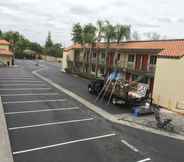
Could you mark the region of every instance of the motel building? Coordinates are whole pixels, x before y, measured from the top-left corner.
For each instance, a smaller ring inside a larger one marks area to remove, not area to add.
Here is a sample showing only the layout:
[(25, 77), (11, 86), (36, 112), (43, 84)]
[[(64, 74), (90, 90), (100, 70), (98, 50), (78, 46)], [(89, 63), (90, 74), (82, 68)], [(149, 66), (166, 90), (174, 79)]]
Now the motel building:
[(1, 40), (0, 38), (0, 66), (4, 66), (4, 65), (8, 66), (12, 66), (13, 62), (13, 54), (10, 50), (10, 43), (8, 41), (4, 40)]
[(155, 103), (167, 109), (178, 112), (184, 113), (184, 46), (184, 40), (180, 39), (174, 40), (133, 41), (121, 42), (120, 44), (112, 43), (107, 47), (107, 43), (97, 43), (93, 46), (89, 45), (82, 46), (78, 44), (75, 44), (69, 47), (64, 49), (63, 60), (63, 70), (69, 72), (91, 77), (101, 77), (109, 71), (114, 71), (112, 70), (117, 69), (123, 72), (124, 79), (130, 82), (136, 80), (136, 78), (140, 76), (145, 76), (140, 82), (148, 84), (150, 91)]

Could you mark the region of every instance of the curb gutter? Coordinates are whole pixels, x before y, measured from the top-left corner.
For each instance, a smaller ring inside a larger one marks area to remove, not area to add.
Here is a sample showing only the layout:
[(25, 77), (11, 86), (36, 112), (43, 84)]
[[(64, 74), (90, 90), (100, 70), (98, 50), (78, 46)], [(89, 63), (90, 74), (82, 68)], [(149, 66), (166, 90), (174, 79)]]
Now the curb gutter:
[(57, 84), (51, 80), (45, 77), (38, 73), (40, 71), (45, 69), (46, 68), (42, 68), (37, 70), (36, 70), (32, 72), (32, 73), (41, 79), (45, 81), (54, 87), (68, 95), (81, 103), (91, 110), (98, 114), (99, 115), (110, 121), (114, 123), (128, 126), (134, 128), (139, 129), (156, 134), (162, 135), (165, 136), (176, 139), (183, 140), (184, 140), (184, 136), (174, 133), (164, 132), (166, 131), (158, 130), (153, 128), (147, 127), (142, 125), (127, 121), (119, 120), (115, 117), (109, 113), (105, 111), (101, 108), (93, 104), (81, 97), (69, 90)]
[(7, 126), (5, 118), (4, 113), (2, 102), (1, 95), (0, 98), (0, 161), (5, 162), (13, 162), (13, 158), (11, 149), (9, 137), (8, 133)]

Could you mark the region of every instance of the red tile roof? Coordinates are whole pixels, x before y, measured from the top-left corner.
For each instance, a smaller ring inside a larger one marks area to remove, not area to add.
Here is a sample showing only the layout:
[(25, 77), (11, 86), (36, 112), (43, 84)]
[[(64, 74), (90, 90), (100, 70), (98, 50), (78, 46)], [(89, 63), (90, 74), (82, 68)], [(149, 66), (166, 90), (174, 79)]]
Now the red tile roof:
[(10, 51), (6, 49), (0, 49), (0, 55), (9, 56), (13, 56), (13, 53)]
[[(129, 49), (160, 49), (161, 51), (161, 52), (157, 54), (161, 56), (172, 57), (180, 57), (184, 56), (184, 39), (177, 39), (173, 40), (168, 40), (144, 41), (132, 41), (122, 42), (118, 45), (115, 43), (111, 43), (109, 48)], [(81, 45), (77, 44), (75, 44), (69, 47), (64, 50), (67, 51), (76, 48), (81, 48)], [(101, 44), (96, 44), (96, 48), (106, 48), (107, 44), (105, 43), (99, 43)], [(84, 45), (87, 47), (89, 47), (89, 45)]]
[(10, 45), (10, 43), (8, 41), (1, 39), (0, 40), (0, 45)]

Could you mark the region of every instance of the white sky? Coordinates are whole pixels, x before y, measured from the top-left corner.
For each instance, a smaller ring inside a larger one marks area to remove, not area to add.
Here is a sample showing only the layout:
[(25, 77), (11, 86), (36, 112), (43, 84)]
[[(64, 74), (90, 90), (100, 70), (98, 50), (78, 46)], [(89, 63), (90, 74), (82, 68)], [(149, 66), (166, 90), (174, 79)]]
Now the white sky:
[(81, 22), (82, 24), (91, 22), (95, 23), (97, 19), (108, 20), (113, 23), (131, 24), (133, 30), (135, 30), (142, 34), (146, 32), (157, 32), (162, 35), (166, 35), (168, 39), (169, 38), (184, 38), (184, 13), (183, 11), (184, 1), (180, 0), (0, 0), (0, 29), (4, 31), (12, 30), (16, 30), (20, 32), (28, 38), (39, 43), (44, 44), (44, 43), (49, 30), (52, 34), (53, 42), (59, 42), (66, 46), (71, 44), (71, 33), (72, 25), (77, 22)]

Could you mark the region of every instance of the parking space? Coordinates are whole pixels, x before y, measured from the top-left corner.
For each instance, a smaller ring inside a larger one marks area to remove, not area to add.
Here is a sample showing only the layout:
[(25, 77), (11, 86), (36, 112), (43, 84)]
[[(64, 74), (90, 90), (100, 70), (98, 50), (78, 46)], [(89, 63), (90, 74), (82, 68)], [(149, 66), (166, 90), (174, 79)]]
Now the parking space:
[(32, 75), (32, 74), (22, 68), (17, 68), (13, 69), (3, 69), (0, 73), (0, 78), (4, 77), (4, 79), (0, 79), (0, 94), (2, 98), (12, 149), (15, 162), (52, 162), (50, 161), (57, 162), (93, 162), (97, 161), (104, 162), (115, 162), (113, 161), (122, 162), (140, 162), (140, 160), (147, 158), (133, 150), (121, 142), (121, 136), (113, 130), (111, 124), (88, 110), (82, 105), (65, 94), (60, 92), (56, 89)]

